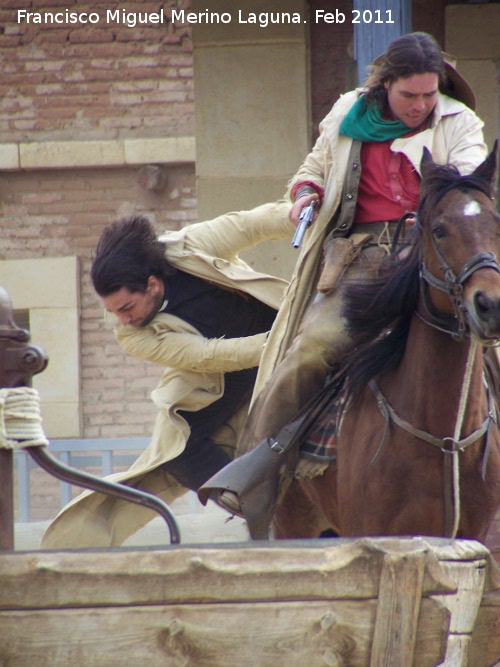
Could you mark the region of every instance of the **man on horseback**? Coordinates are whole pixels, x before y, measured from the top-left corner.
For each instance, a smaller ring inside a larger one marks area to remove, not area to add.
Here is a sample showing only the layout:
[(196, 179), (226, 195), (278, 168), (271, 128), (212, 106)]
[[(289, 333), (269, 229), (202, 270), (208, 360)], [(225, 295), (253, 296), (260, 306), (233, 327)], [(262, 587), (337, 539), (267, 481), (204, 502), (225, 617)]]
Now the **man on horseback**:
[[(470, 173), (485, 159), (487, 151), (482, 132), (483, 122), (474, 114), (475, 95), (430, 35), (414, 32), (394, 40), (374, 62), (364, 88), (343, 94), (320, 125), (321, 133), (311, 153), (289, 183), (288, 196), (293, 204), (289, 217), (296, 225), (303, 208), (314, 202), (316, 217), (306, 237), (289, 287), (272, 330), (260, 365), (253, 404), (239, 447), (242, 455), (206, 484), (199, 493), (202, 500), (212, 497), (228, 510), (246, 516), (253, 537), (266, 538), (278, 493), (278, 474), (290, 448), (298, 459), (296, 443), (301, 421), (286, 427), (313, 397), (320, 393), (330, 372), (354, 344), (346, 331), (341, 313), (340, 279), (360, 276), (365, 280), (391, 245), (399, 218), (416, 210), (419, 199), (420, 161), (426, 146), (437, 164), (453, 163), (463, 175)], [(294, 475), (310, 477), (321, 473), (333, 458), (331, 425), (322, 422), (301, 446), (301, 457)]]

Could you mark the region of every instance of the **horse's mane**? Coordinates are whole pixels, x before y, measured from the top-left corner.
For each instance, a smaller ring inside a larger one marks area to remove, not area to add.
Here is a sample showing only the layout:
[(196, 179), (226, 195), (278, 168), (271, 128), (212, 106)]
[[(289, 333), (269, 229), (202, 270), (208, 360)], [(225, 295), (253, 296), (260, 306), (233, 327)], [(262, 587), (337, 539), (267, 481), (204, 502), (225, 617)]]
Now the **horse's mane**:
[(345, 319), (347, 331), (356, 343), (355, 348), (344, 358), (339, 372), (345, 376), (349, 394), (357, 394), (376, 375), (388, 373), (399, 364), (404, 353), (411, 317), (417, 305), (418, 293), (418, 275), (420, 263), (420, 242), (422, 227), (417, 219), (408, 241), (395, 252), (383, 259), (375, 278), (367, 282), (355, 281), (346, 282), (343, 291), (342, 315)]
[(416, 309), (419, 292), (419, 277), (423, 224), (441, 198), (451, 190), (458, 189), (463, 191), (470, 189), (478, 190), (488, 196), (492, 196), (492, 186), (483, 176), (474, 174), (462, 176), (453, 165), (434, 165), (423, 181), (421, 188), (421, 197), (415, 222), (408, 240), (382, 260), (376, 277), (366, 282), (354, 281), (347, 282), (343, 288), (343, 299), (342, 314), (346, 321), (347, 330), (356, 343), (355, 347), (342, 361), (337, 371), (338, 397), (342, 396), (341, 405), (345, 405), (351, 398), (356, 398), (372, 378), (389, 373), (399, 365), (405, 350), (412, 315)]

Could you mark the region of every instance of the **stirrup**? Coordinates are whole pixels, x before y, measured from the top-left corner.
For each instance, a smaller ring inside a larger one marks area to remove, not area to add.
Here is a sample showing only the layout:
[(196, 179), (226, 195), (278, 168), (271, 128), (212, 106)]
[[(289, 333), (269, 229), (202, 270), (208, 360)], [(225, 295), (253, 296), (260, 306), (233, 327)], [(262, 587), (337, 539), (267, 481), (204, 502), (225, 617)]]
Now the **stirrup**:
[[(214, 500), (220, 507), (232, 514), (242, 518), (246, 518), (241, 508), (237, 495), (233, 492), (229, 492), (225, 490), (221, 490), (223, 491), (216, 492)], [(235, 496), (236, 500), (231, 497), (231, 494)]]

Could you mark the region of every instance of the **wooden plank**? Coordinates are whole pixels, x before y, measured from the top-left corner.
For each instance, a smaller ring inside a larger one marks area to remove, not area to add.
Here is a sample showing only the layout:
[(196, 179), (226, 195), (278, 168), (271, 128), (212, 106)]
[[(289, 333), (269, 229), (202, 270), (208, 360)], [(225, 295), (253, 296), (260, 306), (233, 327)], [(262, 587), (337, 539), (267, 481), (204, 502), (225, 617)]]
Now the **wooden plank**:
[(400, 667), (404, 665), (410, 666), (414, 664), (414, 654), (417, 626), (419, 615), (425, 564), (425, 555), (421, 553), (397, 554), (386, 554), (380, 580), (380, 588), (370, 667)]
[[(185, 605), (0, 612), (0, 653), (2, 664), (20, 667), (113, 667), (117, 665), (142, 664), (152, 667), (317, 667), (345, 665), (352, 667), (367, 667), (369, 660), (377, 602), (373, 600), (279, 603)], [(414, 667), (432, 667), (438, 663), (445, 651), (448, 619), (448, 611), (436, 601), (424, 598), (418, 628)]]
[(440, 595), (436, 596), (452, 613), (450, 632), (458, 634), (472, 634), (483, 595), (486, 573), (486, 561), (482, 560), (468, 563), (460, 562), (442, 562), (441, 566), (457, 584), (457, 590), (456, 594)]
[[(385, 553), (397, 540), (362, 539), (336, 543), (332, 546), (324, 546), (319, 539), (303, 547), (302, 543), (284, 546), (233, 546), (200, 548), (178, 547), (161, 550), (134, 550), (82, 551), (21, 553), (0, 555), (0, 609), (49, 608), (202, 602), (263, 601), (275, 599), (287, 600), (306, 600), (340, 598), (374, 598), (378, 596), (380, 574)], [(409, 540), (411, 553), (422, 553), (426, 564), (424, 581), (428, 592), (439, 593), (455, 590), (455, 585), (441, 569), (436, 559), (427, 546), (416, 549), (413, 541)]]
[(452, 539), (430, 538), (425, 538), (425, 540), (440, 561), (444, 561), (448, 560), (455, 561), (472, 561), (484, 559), (488, 560), (490, 553), (488, 548), (478, 541), (472, 540)]
[(480, 667), (480, 665), (470, 661), (470, 654), (469, 656), (471, 636), (458, 634), (456, 635), (450, 634), (448, 638), (448, 643), (446, 657), (442, 667)]
[(479, 667), (490, 667), (494, 665), (500, 664), (500, 592), (498, 590), (484, 595), (477, 617), (471, 641), (470, 654), (470, 664)]

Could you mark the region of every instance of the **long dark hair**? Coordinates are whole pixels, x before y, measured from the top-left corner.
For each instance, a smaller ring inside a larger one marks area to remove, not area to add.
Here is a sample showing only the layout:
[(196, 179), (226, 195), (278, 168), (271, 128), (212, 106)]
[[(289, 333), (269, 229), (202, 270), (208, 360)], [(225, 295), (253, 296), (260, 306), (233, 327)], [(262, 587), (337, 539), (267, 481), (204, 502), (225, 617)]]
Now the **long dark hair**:
[(145, 292), (149, 277), (153, 276), (162, 279), (176, 271), (168, 263), (165, 257), (165, 245), (157, 239), (156, 232), (149, 220), (141, 216), (135, 216), (116, 221), (104, 229), (97, 244), (96, 255), (91, 270), (91, 277), (95, 291), (103, 298), (125, 287), (132, 292)]
[(407, 78), (416, 74), (433, 73), (438, 74), (440, 84), (445, 85), (445, 67), (443, 55), (438, 44), (432, 36), (423, 32), (414, 32), (400, 37), (390, 43), (385, 54), (372, 65), (370, 73), (364, 84), (367, 89), (366, 98), (368, 103), (378, 102), (382, 103), (386, 98), (386, 91), (384, 85), (393, 83), (397, 78)]

